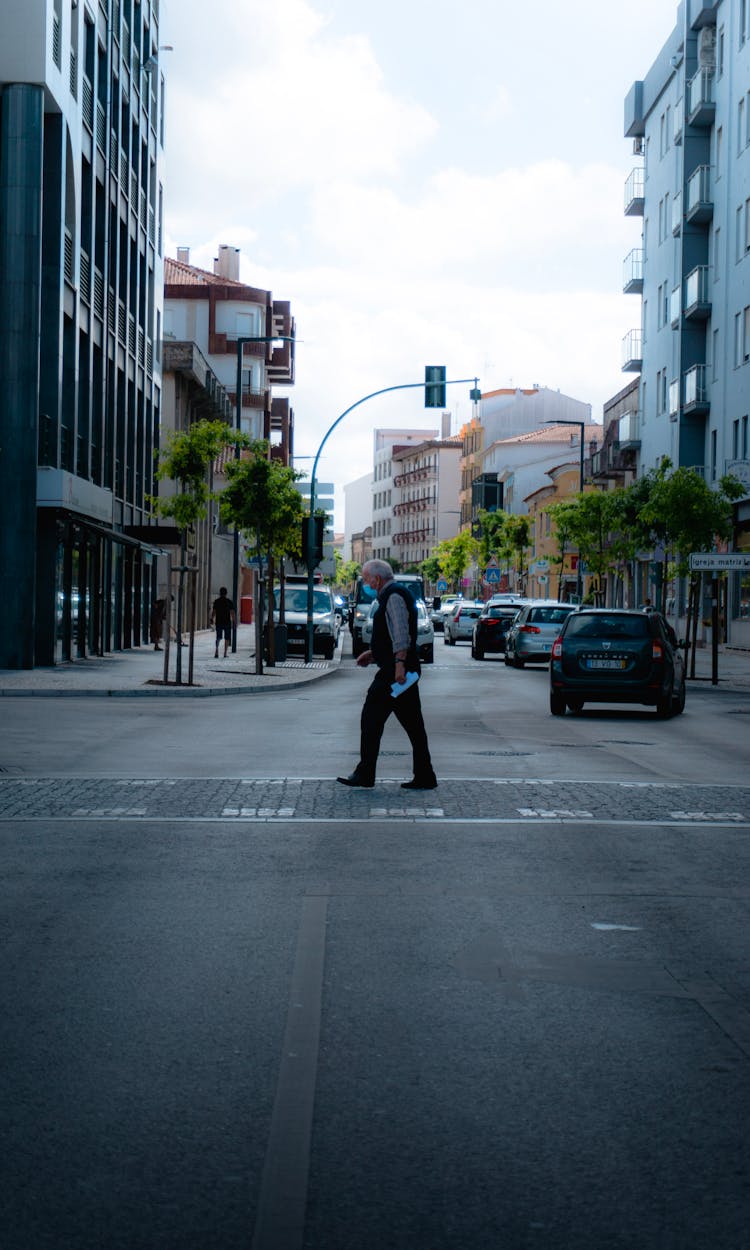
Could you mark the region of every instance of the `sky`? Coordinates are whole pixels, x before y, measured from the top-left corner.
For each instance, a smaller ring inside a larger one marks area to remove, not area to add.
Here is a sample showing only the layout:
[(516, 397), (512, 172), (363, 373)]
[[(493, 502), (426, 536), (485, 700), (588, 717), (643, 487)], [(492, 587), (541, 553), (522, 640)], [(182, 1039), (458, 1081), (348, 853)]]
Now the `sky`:
[[(325, 432), (343, 411), (374, 390), (423, 380), (426, 364), (445, 364), (450, 380), (477, 376), (482, 390), (540, 384), (591, 404), (594, 420), (601, 420), (603, 403), (631, 380), (620, 368), (621, 338), (640, 322), (640, 298), (622, 295), (623, 260), (640, 242), (641, 220), (623, 216), (624, 180), (639, 161), (623, 133), (623, 100), (634, 80), (644, 77), (676, 23), (677, 0), (628, 0), (626, 7), (607, 0), (461, 0), (234, 0), (163, 0), (160, 40), (174, 49), (161, 54), (167, 85), (165, 229), (167, 255), (188, 245), (192, 264), (211, 270), (220, 243), (241, 248), (241, 279), (291, 303), (297, 331), (296, 383), (289, 393), (295, 415), (295, 460), (308, 473)], [(343, 420), (322, 450), (317, 479), (336, 483), (336, 529), (344, 528), (342, 485), (370, 471), (374, 428), (436, 428), (435, 413), (424, 409), (422, 392), (416, 388), (369, 400)], [(453, 433), (472, 415), (468, 385), (447, 388)]]

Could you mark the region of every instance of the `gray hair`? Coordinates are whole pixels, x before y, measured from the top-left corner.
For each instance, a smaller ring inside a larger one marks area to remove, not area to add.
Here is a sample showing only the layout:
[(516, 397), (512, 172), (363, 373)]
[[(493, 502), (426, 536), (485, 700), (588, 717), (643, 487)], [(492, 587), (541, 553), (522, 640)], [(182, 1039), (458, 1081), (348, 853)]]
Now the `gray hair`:
[(373, 559), (366, 562), (362, 569), (363, 574), (367, 571), (370, 575), (379, 577), (385, 581), (392, 580), (394, 575), (391, 565), (386, 561), (379, 559)]

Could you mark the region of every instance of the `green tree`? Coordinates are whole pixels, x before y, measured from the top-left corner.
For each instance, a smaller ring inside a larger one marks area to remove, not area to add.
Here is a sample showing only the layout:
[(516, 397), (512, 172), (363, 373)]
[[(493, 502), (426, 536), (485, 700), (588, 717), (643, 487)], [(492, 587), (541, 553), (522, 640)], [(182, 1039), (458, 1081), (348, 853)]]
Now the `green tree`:
[(548, 513), (551, 519), (554, 530), (557, 546), (557, 554), (550, 557), (552, 564), (558, 566), (558, 600), (561, 596), (565, 558), (572, 543), (573, 525), (577, 504), (577, 499), (565, 498), (551, 504), (543, 511)]
[(507, 516), (503, 529), (501, 553), (502, 557), (512, 563), (518, 578), (519, 585), (523, 588), (527, 564), (526, 556), (530, 540), (530, 520), (528, 516), (511, 514)]
[(476, 560), (478, 551), (478, 543), (468, 530), (461, 532), (453, 538), (441, 541), (434, 550), (434, 555), (437, 559), (440, 572), (453, 587), (454, 591), (460, 592), (464, 576), (471, 563)]
[(361, 565), (353, 560), (347, 561), (341, 560), (340, 565), (337, 565), (337, 585), (348, 593), (352, 591), (357, 578), (360, 574), (361, 570)]
[[(223, 449), (238, 442), (244, 444), (245, 439), (224, 422), (201, 420), (190, 425), (186, 430), (170, 432), (163, 449), (157, 454), (161, 462), (155, 474), (157, 481), (173, 480), (178, 488), (174, 495), (149, 497), (149, 504), (160, 517), (171, 517), (180, 531), (181, 545), (180, 568), (184, 570), (186, 563), (186, 536), (189, 529), (207, 516), (209, 500), (217, 497), (210, 489), (210, 467)], [(182, 640), (184, 613), (184, 572), (180, 571), (177, 604), (177, 639)], [(189, 671), (192, 675), (194, 647), (194, 618), (191, 613), (189, 636)], [(178, 645), (176, 661), (176, 683), (182, 683), (182, 653)]]
[(485, 510), (479, 510), (478, 517), (480, 529), (479, 538), (479, 561), (483, 568), (487, 566), (492, 559), (500, 560), (506, 549), (506, 525), (509, 517), (503, 510), (492, 512)]
[(421, 563), (420, 570), (425, 582), (434, 588), (441, 576), (441, 569), (439, 559), (433, 550), (433, 553)]
[(255, 623), (256, 643), (256, 673), (263, 673), (264, 582), (262, 573), (264, 556), (270, 561), (287, 553), (299, 540), (303, 510), (302, 498), (293, 483), (304, 475), (268, 457), (268, 443), (264, 440), (257, 440), (249, 444), (249, 455), (228, 463), (225, 470), (228, 481), (220, 499), (221, 518), (225, 523), (234, 525), (249, 535), (255, 549), (258, 569)]
[(612, 542), (612, 531), (618, 527), (618, 510), (617, 491), (609, 492), (592, 491), (575, 496), (575, 508), (569, 513), (571, 538), (578, 548), (579, 559), (585, 562), (589, 571), (597, 581), (593, 593), (597, 602), (605, 606), (606, 591), (604, 579), (607, 573), (617, 565), (619, 555)]

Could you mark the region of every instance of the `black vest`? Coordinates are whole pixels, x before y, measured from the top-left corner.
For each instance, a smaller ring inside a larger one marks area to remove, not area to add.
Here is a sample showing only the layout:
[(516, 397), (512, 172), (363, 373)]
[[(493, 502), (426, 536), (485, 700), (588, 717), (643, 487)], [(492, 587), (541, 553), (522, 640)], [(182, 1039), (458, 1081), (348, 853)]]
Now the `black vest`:
[(391, 595), (395, 594), (404, 600), (408, 610), (410, 643), (405, 662), (406, 671), (420, 673), (421, 669), (417, 651), (417, 613), (415, 601), (409, 590), (391, 580), (378, 596), (378, 609), (374, 614), (371, 647), (374, 660), (384, 677), (391, 683), (395, 678), (395, 663), (392, 643), (386, 620), (386, 604)]

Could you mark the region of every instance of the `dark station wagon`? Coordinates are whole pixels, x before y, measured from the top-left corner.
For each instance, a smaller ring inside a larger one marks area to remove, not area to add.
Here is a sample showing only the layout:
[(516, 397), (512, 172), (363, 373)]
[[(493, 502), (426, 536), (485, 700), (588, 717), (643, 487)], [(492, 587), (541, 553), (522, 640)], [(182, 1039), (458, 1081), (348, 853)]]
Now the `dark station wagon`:
[(567, 619), (553, 645), (550, 669), (550, 712), (560, 717), (568, 709), (578, 713), (586, 703), (635, 703), (655, 707), (658, 715), (665, 718), (683, 711), (685, 704), (685, 674), (683, 658), (674, 630), (659, 613), (625, 609), (591, 609), (576, 610)]

